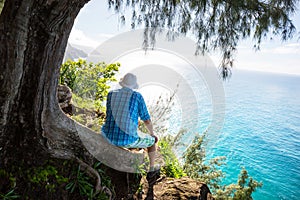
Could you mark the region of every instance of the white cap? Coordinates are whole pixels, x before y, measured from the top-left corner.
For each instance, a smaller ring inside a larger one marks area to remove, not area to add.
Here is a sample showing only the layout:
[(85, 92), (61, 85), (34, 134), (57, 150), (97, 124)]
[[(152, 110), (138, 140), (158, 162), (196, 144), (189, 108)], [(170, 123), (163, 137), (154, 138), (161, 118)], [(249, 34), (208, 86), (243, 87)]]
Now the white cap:
[(139, 85), (137, 83), (137, 78), (134, 74), (130, 73), (128, 73), (122, 78), (121, 78), (119, 83), (122, 87), (126, 87), (132, 89), (138, 89)]

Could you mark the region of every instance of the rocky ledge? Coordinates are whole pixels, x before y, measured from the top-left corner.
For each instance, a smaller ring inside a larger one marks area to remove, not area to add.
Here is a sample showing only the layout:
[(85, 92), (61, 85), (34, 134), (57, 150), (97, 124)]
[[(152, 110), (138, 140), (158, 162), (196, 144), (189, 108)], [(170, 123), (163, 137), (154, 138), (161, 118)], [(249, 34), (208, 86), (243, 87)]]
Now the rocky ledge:
[(138, 199), (143, 199), (148, 200), (152, 199), (157, 200), (214, 200), (209, 189), (206, 184), (192, 179), (188, 177), (183, 177), (179, 179), (164, 177), (160, 177), (154, 185), (149, 187), (146, 180), (143, 178), (141, 182), (144, 187), (142, 193)]

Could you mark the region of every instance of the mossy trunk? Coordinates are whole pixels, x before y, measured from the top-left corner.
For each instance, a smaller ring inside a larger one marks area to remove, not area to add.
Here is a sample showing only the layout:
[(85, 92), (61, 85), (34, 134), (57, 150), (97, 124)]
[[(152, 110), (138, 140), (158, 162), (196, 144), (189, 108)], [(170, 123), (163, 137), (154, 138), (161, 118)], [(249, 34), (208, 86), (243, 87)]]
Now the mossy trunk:
[[(80, 140), (68, 126), (67, 119), (58, 106), (56, 95), (57, 85), (60, 67), (69, 35), (76, 17), (80, 10), (88, 0), (10, 0), (5, 2), (0, 18), (0, 111), (0, 167), (6, 169), (10, 169), (14, 166), (24, 166), (37, 165), (48, 159), (50, 156), (67, 158), (81, 151), (82, 147)], [(49, 132), (51, 123), (47, 121), (52, 118), (62, 119), (62, 122), (55, 122), (57, 127), (62, 128), (60, 130)], [(64, 140), (64, 146), (58, 142)], [(68, 136), (69, 140), (65, 140)]]
[[(16, 180), (17, 193), (22, 196), (32, 193), (28, 197), (43, 199), (58, 199), (53, 196), (48, 196), (44, 189), (39, 189), (29, 192), (33, 188), (30, 184), (30, 172), (39, 166), (46, 167), (51, 160), (52, 165), (65, 172), (67, 167), (63, 165), (65, 159), (75, 161), (81, 159), (90, 164), (96, 160), (85, 147), (82, 140), (92, 141), (95, 149), (94, 155), (98, 155), (102, 158), (103, 151), (114, 157), (107, 160), (107, 165), (112, 167), (126, 169), (130, 171), (136, 170), (131, 166), (133, 161), (129, 159), (130, 155), (134, 159), (138, 158), (127, 151), (109, 145), (102, 136), (78, 124), (64, 114), (59, 106), (57, 98), (57, 90), (59, 71), (63, 58), (69, 35), (76, 17), (80, 10), (89, 0), (10, 0), (5, 2), (0, 18), (0, 195), (10, 190), (2, 191), (5, 181), (2, 177), (13, 176)], [(104, 189), (99, 186), (100, 178), (95, 174), (98, 189)], [(55, 194), (64, 196), (65, 191), (60, 190)], [(141, 161), (144, 156), (139, 156)]]

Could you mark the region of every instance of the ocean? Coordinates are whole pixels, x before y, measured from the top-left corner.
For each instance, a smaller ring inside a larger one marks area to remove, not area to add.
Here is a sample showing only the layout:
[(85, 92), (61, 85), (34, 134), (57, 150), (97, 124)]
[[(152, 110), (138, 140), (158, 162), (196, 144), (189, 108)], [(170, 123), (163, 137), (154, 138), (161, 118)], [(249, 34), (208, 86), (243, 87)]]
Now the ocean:
[[(225, 108), (224, 122), (219, 132), (212, 134), (208, 130), (207, 139), (214, 138), (205, 145), (207, 161), (212, 158), (220, 156), (226, 156), (226, 164), (220, 168), (226, 175), (222, 183), (228, 185), (232, 183), (237, 183), (238, 177), (243, 166), (248, 171), (248, 175), (258, 182), (262, 182), (263, 186), (255, 191), (252, 196), (256, 200), (300, 200), (300, 76), (274, 73), (240, 70), (234, 70), (230, 79), (222, 82), (225, 98), (224, 102)], [(192, 94), (187, 90), (176, 103), (169, 120), (169, 134), (176, 134), (182, 127), (183, 120), (186, 119), (187, 127), (191, 127), (183, 137), (181, 141), (188, 145), (196, 134), (201, 134), (211, 126), (213, 109), (213, 103), (211, 99), (211, 91), (205, 83), (205, 77), (201, 80), (191, 77), (190, 71), (181, 68), (181, 75), (187, 79), (193, 91), (201, 91)], [(186, 146), (175, 146), (174, 152), (180, 160), (183, 152)], [(155, 96), (150, 92), (159, 90), (151, 88), (143, 92), (143, 96), (150, 99)], [(200, 114), (195, 113), (198, 107)], [(150, 115), (155, 118), (155, 112)], [(191, 98), (194, 94), (195, 98)]]
[(283, 74), (277, 74), (273, 73), (235, 70), (231, 78), (223, 83), (225, 92), (225, 103), (226, 105), (224, 125), (217, 140), (211, 149), (207, 149), (210, 158), (218, 156), (226, 156), (227, 165), (223, 166), (222, 169), (226, 174), (224, 181), (225, 184), (236, 183), (242, 166), (245, 167), (251, 177), (256, 180), (263, 183), (262, 188), (258, 188), (252, 197), (256, 200), (296, 200), (300, 199), (300, 76)]

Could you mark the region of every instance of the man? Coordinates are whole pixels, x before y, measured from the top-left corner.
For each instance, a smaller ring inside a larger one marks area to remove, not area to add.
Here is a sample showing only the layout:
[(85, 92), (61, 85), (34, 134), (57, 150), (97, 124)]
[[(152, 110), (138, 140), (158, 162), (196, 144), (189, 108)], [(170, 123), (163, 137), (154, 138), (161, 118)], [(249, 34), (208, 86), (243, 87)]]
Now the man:
[[(150, 171), (147, 176), (147, 179), (153, 177), (154, 175), (159, 173), (159, 169), (157, 169), (154, 165), (156, 150), (157, 137), (154, 135), (152, 123), (144, 100), (141, 94), (133, 89), (138, 89), (137, 79), (135, 75), (131, 73), (127, 73), (120, 81), (119, 83), (123, 88), (110, 91), (107, 97), (106, 109), (106, 119), (105, 123), (102, 128), (103, 135), (107, 138), (109, 142), (117, 146), (128, 148), (147, 148), (150, 162)], [(138, 118), (140, 118), (145, 124), (150, 134), (145, 134), (141, 132), (137, 132), (138, 126)]]

